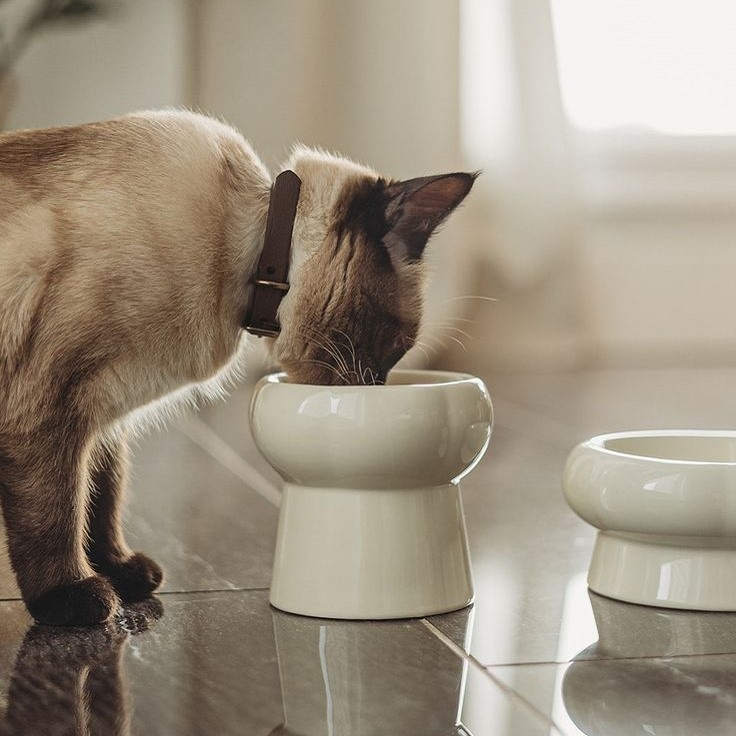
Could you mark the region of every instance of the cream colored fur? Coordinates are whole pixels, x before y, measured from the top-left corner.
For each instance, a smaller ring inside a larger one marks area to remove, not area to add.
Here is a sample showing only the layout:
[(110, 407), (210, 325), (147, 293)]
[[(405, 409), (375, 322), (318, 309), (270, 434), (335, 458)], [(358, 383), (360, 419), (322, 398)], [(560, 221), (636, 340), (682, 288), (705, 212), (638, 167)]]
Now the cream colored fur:
[[(241, 367), (245, 335), (240, 330), (249, 282), (262, 246), (271, 177), (244, 138), (225, 124), (187, 111), (143, 112), (118, 120), (79, 128), (91, 139), (60, 161), (52, 161), (35, 178), (22, 168), (0, 175), (0, 282), (0, 365), (6, 374), (2, 385), (5, 410), (0, 422), (11, 423), (38, 415), (38, 403), (43, 401), (43, 378), (71, 343), (98, 329), (115, 337), (120, 349), (96, 388), (101, 425), (183, 387), (188, 395), (197, 383), (210, 379), (209, 385), (197, 386), (198, 395), (216, 391), (227, 377)], [(29, 364), (21, 361), (21, 352), (55, 268), (63, 275), (54, 285), (53, 312), (45, 314), (46, 324), (34, 325), (48, 345)], [(300, 233), (313, 231), (313, 222), (302, 205), (298, 225)], [(308, 183), (304, 190), (312, 197), (315, 189)], [(7, 373), (16, 368), (18, 372), (9, 383)], [(315, 245), (309, 242), (299, 253)]]

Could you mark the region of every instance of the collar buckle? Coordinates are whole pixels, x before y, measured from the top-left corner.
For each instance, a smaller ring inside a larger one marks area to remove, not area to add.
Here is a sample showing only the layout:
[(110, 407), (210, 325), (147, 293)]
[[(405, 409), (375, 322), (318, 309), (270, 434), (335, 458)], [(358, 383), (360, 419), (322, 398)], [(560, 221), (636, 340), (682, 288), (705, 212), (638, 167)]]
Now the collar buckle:
[(285, 282), (280, 282), (268, 280), (260, 279), (255, 279), (250, 282), (257, 286), (262, 286), (266, 287), (273, 288), (286, 292), (288, 291), (290, 287), (289, 283)]
[(249, 325), (245, 328), (248, 333), (260, 337), (269, 337), (276, 338), (280, 333), (280, 326), (275, 324), (272, 327)]

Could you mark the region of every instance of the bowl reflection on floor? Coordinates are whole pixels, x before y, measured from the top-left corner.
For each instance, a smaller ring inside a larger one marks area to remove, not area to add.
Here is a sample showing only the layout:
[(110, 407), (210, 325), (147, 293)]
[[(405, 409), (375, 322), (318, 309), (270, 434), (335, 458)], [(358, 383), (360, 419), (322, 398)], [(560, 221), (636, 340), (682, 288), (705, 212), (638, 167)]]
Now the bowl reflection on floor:
[(667, 659), (612, 660), (589, 662), (576, 662), (570, 665), (563, 679), (562, 694), (569, 717), (586, 736), (630, 736), (637, 734), (656, 736), (690, 736), (701, 734), (710, 736), (732, 734), (736, 704), (736, 669), (732, 668), (733, 659), (723, 663), (713, 655), (701, 657), (682, 657)]
[(563, 700), (570, 719), (587, 736), (629, 736), (636, 734), (655, 736), (691, 736), (695, 734), (732, 734), (736, 708), (736, 659), (730, 655), (712, 656), (729, 649), (729, 642), (736, 641), (736, 617), (725, 613), (708, 613), (662, 609), (624, 603), (591, 593), (590, 596), (600, 640), (577, 655), (565, 673), (562, 685)]
[(718, 654), (735, 650), (736, 636), (736, 616), (726, 612), (701, 612), (636, 605), (604, 597), (589, 591), (589, 596), (598, 633), (598, 641), (578, 654), (574, 660), (614, 657), (618, 658), (665, 657), (692, 655)]
[(285, 725), (278, 733), (294, 736), (324, 736), (329, 733), (344, 736), (394, 736), (398, 733), (446, 736), (455, 728), (461, 703), (464, 662), (416, 621), (357, 623), (295, 616), (273, 609), (273, 621), (283, 698)]

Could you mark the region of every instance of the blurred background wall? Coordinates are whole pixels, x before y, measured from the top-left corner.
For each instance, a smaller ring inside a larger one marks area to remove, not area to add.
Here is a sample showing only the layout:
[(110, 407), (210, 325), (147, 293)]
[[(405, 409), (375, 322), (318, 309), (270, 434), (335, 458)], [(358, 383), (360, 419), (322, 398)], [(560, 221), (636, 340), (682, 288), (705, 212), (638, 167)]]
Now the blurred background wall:
[(736, 273), (736, 87), (731, 78), (736, 55), (726, 31), (736, 18), (729, 2), (680, 3), (585, 0), (259, 0), (0, 0), (0, 121), (5, 129), (75, 123), (149, 107), (188, 105), (224, 118), (239, 128), (273, 169), (296, 140), (343, 152), (396, 178), (457, 169), (484, 170), (471, 197), (431, 246), (436, 272), (430, 297), (426, 342), (445, 365), (478, 365), (489, 370), (552, 370), (596, 366), (673, 365), (731, 362), (736, 356), (734, 277)]

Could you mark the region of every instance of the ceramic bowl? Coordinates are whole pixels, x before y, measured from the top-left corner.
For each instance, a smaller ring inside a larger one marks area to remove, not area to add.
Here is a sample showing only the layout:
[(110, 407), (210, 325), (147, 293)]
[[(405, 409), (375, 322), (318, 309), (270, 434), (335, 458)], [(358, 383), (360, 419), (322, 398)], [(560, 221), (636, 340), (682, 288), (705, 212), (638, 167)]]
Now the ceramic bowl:
[(567, 461), (562, 485), (569, 505), (582, 519), (599, 529), (587, 581), (593, 591), (624, 601), (667, 607), (703, 610), (736, 610), (736, 431), (662, 430), (626, 432), (597, 436), (575, 447)]
[(256, 386), (249, 416), (256, 445), (284, 480), (270, 601), (275, 607), (291, 612), (331, 618), (393, 618), (422, 616), (461, 608), (471, 602), (473, 591), (459, 483), (483, 456), (491, 436), (492, 410), (488, 392), (480, 379), (466, 374), (432, 371), (393, 371), (386, 386), (313, 386), (289, 383), (284, 373), (267, 376)]

